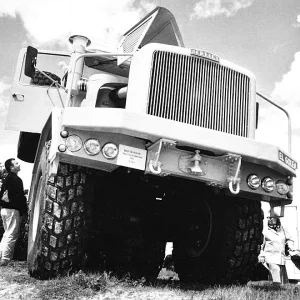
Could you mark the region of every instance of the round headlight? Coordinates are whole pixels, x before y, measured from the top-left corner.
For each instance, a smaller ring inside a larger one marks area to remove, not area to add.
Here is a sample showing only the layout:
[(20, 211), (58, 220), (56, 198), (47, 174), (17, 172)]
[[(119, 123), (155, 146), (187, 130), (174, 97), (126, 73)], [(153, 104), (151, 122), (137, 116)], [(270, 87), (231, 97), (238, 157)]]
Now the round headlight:
[(66, 143), (67, 149), (71, 151), (71, 152), (75, 152), (79, 151), (82, 147), (82, 142), (78, 135), (71, 135), (67, 138)]
[(118, 149), (117, 145), (116, 145), (112, 143), (109, 143), (105, 144), (102, 150), (102, 153), (105, 158), (110, 159), (114, 159), (118, 154)]
[(247, 180), (247, 183), (250, 188), (255, 190), (259, 188), (261, 182), (258, 176), (254, 174), (251, 175), (250, 174)]
[(87, 154), (90, 155), (96, 155), (100, 152), (101, 148), (100, 142), (96, 139), (88, 139), (84, 144), (84, 148)]
[(276, 184), (276, 188), (277, 192), (281, 195), (285, 195), (289, 192), (289, 188), (287, 184), (284, 181), (280, 180), (281, 181), (277, 181)]
[(265, 191), (269, 193), (273, 191), (275, 186), (274, 180), (272, 178), (268, 177), (267, 177), (263, 179), (262, 183), (262, 187), (264, 190)]

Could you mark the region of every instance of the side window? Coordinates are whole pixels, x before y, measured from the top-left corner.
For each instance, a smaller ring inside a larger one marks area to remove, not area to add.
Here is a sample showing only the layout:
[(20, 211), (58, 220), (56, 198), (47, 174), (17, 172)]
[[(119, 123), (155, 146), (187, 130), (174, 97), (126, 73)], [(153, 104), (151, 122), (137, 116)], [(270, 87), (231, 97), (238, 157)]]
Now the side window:
[[(64, 69), (59, 66), (61, 63), (66, 65), (67, 66), (69, 65), (70, 57), (67, 55), (48, 53), (39, 52), (37, 58), (37, 62), (36, 66), (40, 71), (49, 72), (56, 75), (61, 78), (62, 78), (64, 74)], [(24, 75), (24, 71), (25, 59), (26, 53), (25, 53), (23, 58), (22, 69), (19, 80), (22, 85), (30, 85), (32, 79)]]

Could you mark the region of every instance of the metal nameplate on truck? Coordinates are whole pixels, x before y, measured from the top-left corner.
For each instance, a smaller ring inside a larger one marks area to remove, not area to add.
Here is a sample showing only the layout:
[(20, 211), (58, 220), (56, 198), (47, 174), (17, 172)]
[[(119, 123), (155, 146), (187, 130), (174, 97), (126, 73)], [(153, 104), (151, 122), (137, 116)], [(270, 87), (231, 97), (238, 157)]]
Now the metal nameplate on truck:
[(132, 168), (134, 169), (145, 170), (145, 166), (146, 158), (147, 151), (146, 150), (128, 146), (120, 144), (119, 147), (119, 152), (117, 160), (117, 164), (126, 167)]
[(285, 154), (279, 150), (278, 149), (278, 154), (279, 160), (280, 160), (290, 167), (295, 170), (297, 169), (297, 162), (296, 162)]
[(190, 49), (191, 51), (191, 55), (196, 56), (202, 57), (204, 58), (218, 62), (220, 61), (220, 60), (219, 56), (216, 55), (203, 50), (194, 49)]

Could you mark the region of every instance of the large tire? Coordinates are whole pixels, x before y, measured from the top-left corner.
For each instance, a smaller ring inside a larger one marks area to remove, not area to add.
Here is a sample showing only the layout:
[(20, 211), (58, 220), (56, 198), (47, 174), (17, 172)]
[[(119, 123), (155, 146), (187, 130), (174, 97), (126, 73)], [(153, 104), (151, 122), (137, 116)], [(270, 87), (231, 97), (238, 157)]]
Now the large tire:
[(46, 144), (39, 160), (37, 170), (32, 181), (30, 196), (30, 221), (28, 241), (28, 268), (30, 275), (36, 278), (44, 279), (54, 277), (60, 274), (65, 274), (81, 267), (83, 262), (87, 237), (87, 232), (86, 234), (88, 214), (87, 203), (83, 195), (86, 177), (86, 169), (72, 165), (60, 163), (58, 168), (58, 172), (56, 176), (49, 176), (48, 150), (49, 146)]
[(206, 219), (200, 214), (198, 218), (190, 217), (190, 226), (174, 243), (173, 257), (176, 271), (181, 281), (186, 282), (196, 282), (208, 284), (221, 284), (244, 283), (250, 279), (253, 270), (257, 264), (258, 260), (258, 256), (263, 238), (262, 232), (263, 226), (263, 215), (260, 202), (243, 199), (236, 199), (228, 197), (224, 197), (216, 201), (212, 200), (206, 203), (207, 208)]

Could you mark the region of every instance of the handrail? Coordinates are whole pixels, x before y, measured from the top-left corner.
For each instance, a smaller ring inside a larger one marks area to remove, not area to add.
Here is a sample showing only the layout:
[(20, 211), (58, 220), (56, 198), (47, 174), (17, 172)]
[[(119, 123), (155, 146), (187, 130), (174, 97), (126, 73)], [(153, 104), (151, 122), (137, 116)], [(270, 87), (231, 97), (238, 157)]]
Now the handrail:
[(258, 92), (255, 93), (263, 99), (270, 103), (274, 106), (281, 110), (286, 114), (288, 121), (288, 153), (291, 154), (292, 138), (292, 133), (291, 135), (292, 129), (291, 122), (291, 118), (288, 112), (282, 107), (272, 101)]
[(70, 87), (67, 94), (66, 105), (67, 106), (69, 106), (71, 99), (71, 94), (73, 83), (74, 76), (75, 72), (75, 68), (78, 61), (80, 59), (84, 57), (88, 57), (107, 56), (133, 56), (133, 54), (131, 53), (109, 53), (100, 53), (102, 54), (96, 53), (84, 53), (76, 57), (75, 61), (74, 59), (74, 64), (71, 70), (70, 69), (71, 77), (71, 82), (69, 86)]

